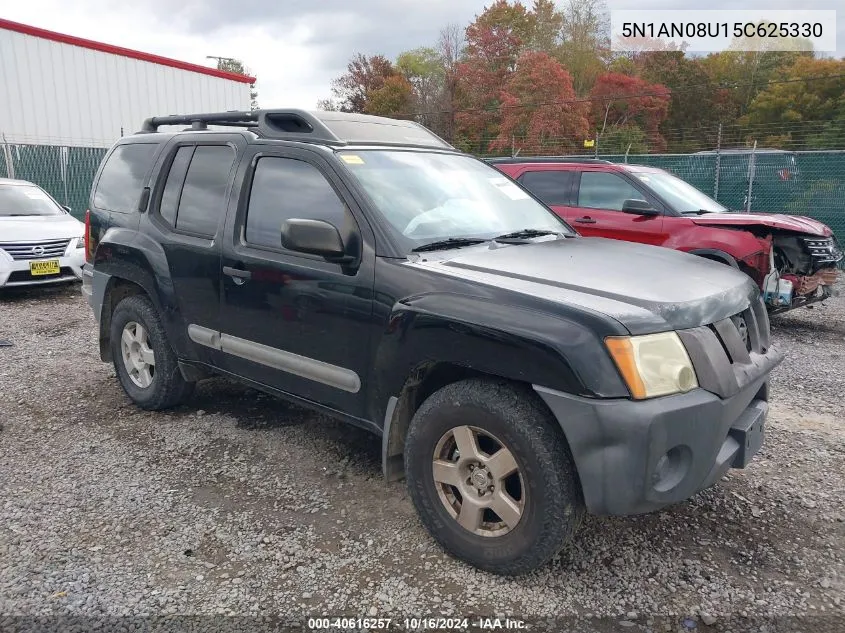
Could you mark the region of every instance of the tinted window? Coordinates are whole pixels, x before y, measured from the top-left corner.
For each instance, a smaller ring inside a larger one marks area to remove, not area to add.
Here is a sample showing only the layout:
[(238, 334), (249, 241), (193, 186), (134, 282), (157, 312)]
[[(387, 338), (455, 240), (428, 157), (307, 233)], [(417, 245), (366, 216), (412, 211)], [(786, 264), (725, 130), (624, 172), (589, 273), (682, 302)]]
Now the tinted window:
[(245, 239), (250, 244), (281, 249), (281, 222), (292, 218), (324, 220), (341, 229), (347, 222), (347, 211), (343, 203), (329, 183), (316, 167), (303, 161), (285, 158), (267, 157), (259, 159), (254, 175), (247, 214)]
[(136, 211), (143, 185), (144, 178), (151, 164), (157, 145), (145, 143), (118, 146), (109, 156), (101, 174), (94, 195), (94, 206), (101, 209), (124, 213)]
[(175, 227), (180, 230), (212, 237), (216, 232), (219, 220), (225, 210), (226, 192), (232, 165), (234, 161), (234, 151), (226, 146), (197, 146), (189, 165), (179, 203)]
[(518, 180), (522, 185), (547, 205), (567, 205), (567, 196), (573, 173), (569, 171), (537, 171), (535, 172), (527, 172)]
[(582, 172), (581, 177), (578, 200), (578, 206), (581, 207), (621, 211), (624, 201), (628, 199), (644, 200), (644, 195), (621, 177), (615, 174), (603, 172)]
[(193, 146), (179, 147), (171, 165), (162, 196), (160, 206), (160, 213), (163, 218), (168, 221), (171, 225), (175, 225), (176, 219), (177, 209), (186, 173), (194, 150)]

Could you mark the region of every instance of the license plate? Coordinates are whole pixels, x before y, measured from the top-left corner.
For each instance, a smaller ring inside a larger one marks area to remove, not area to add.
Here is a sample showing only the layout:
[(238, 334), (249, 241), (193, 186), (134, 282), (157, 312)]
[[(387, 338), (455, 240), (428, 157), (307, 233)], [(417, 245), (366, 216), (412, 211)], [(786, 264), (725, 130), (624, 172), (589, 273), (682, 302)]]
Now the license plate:
[(59, 260), (55, 259), (53, 260), (46, 260), (30, 262), (30, 271), (31, 275), (36, 276), (59, 274), (60, 270)]

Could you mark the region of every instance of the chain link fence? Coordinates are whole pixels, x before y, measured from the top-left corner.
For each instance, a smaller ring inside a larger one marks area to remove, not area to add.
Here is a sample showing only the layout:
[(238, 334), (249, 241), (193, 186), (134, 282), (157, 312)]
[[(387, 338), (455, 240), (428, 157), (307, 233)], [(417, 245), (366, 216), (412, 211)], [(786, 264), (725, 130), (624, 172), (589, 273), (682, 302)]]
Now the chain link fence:
[[(698, 152), (689, 154), (599, 154), (595, 157), (613, 161), (655, 166), (671, 172), (709, 195), (730, 209), (803, 215), (815, 218), (831, 227), (841, 242), (845, 243), (845, 150), (805, 151), (773, 150), (758, 150), (748, 148)], [(106, 148), (0, 144), (0, 177), (6, 176), (32, 181), (47, 190), (57, 201), (70, 207), (74, 216), (82, 218), (86, 209), (92, 181)]]
[(99, 165), (107, 150), (99, 147), (80, 147), (45, 145), (0, 144), (0, 176), (30, 181), (40, 186), (53, 196), (58, 202), (71, 208), (72, 216), (83, 219), (88, 203), (91, 185)]

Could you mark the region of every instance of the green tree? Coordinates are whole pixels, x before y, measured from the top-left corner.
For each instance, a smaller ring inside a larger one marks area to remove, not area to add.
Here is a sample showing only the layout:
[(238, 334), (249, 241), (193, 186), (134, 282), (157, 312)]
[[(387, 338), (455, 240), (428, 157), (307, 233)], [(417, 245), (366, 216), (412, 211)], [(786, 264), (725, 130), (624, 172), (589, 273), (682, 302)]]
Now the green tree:
[(559, 52), (559, 58), (572, 76), (576, 94), (581, 95), (588, 93), (596, 79), (605, 70), (609, 56), (609, 29), (606, 6), (603, 0), (568, 0), (563, 9), (562, 43)]
[[(232, 58), (218, 58), (217, 63), (217, 69), (219, 70), (247, 76), (251, 74), (245, 67), (242, 61)], [(250, 106), (252, 110), (258, 109), (259, 105), (257, 100), (258, 94), (255, 83), (250, 83), (250, 96), (251, 104)]]
[(443, 105), (443, 93), (445, 88), (446, 74), (446, 65), (442, 56), (436, 49), (424, 47), (401, 53), (397, 59), (396, 66), (412, 88), (412, 93), (409, 106), (419, 122), (433, 129), (439, 127), (441, 116), (439, 111)]

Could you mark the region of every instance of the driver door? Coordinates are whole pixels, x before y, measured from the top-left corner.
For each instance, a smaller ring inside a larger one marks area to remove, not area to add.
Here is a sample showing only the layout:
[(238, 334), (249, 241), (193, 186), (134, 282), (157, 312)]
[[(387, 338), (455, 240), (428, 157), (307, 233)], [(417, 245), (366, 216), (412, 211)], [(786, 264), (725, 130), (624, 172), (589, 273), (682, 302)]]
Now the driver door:
[[(229, 351), (219, 351), (217, 363), (222, 369), (271, 387), (362, 418), (365, 410), (365, 385), (370, 364), (369, 343), (375, 263), (372, 234), (349, 193), (330, 165), (315, 152), (290, 148), (258, 149), (247, 153), (240, 168), (244, 172), (236, 210), (230, 208), (223, 241), (221, 275), (221, 333), (230, 337)], [(334, 263), (315, 255), (286, 250), (281, 243), (281, 222), (294, 218), (324, 220), (336, 226), (347, 240), (363, 240), (360, 259), (353, 264)]]

